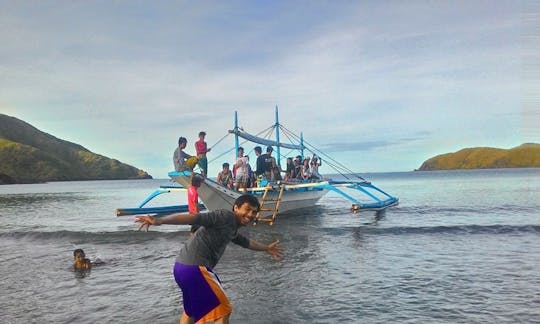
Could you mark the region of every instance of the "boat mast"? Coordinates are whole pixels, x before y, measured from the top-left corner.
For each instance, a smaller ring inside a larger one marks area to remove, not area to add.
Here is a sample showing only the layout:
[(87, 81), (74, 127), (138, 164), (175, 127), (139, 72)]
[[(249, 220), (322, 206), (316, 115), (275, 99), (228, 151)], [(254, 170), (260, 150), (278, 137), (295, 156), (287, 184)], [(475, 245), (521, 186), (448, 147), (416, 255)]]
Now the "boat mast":
[(303, 132), (301, 132), (300, 135), (301, 152), (302, 161), (304, 158), (304, 147)]
[(281, 159), (280, 149), (280, 145), (279, 126), (278, 107), (276, 104), (275, 113), (275, 123), (274, 127), (276, 132), (277, 152), (277, 164), (280, 168), (281, 170), (280, 157)]
[(234, 122), (235, 140), (235, 147), (234, 160), (236, 163), (238, 156), (239, 143), (238, 132), (238, 122), (237, 111), (235, 111), (234, 118)]

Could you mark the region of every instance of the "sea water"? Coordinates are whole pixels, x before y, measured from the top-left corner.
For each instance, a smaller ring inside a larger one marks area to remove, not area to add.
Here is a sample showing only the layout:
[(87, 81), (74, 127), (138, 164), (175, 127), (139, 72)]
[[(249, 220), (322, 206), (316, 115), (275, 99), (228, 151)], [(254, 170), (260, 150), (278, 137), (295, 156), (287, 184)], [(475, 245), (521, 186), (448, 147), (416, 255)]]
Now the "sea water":
[[(251, 238), (266, 243), (279, 239), (284, 252), (284, 259), (278, 262), (263, 252), (254, 252), (231, 244), (215, 268), (233, 305), (231, 323), (540, 323), (540, 169), (415, 172), (368, 174), (366, 178), (389, 193), (399, 197), (400, 204), (382, 213), (366, 212), (350, 213), (350, 203), (330, 192), (316, 206), (279, 217), (275, 225), (260, 224), (242, 229)], [(179, 247), (189, 236), (186, 226), (170, 226), (152, 227), (150, 232), (138, 232), (132, 216), (115, 217), (115, 208), (134, 207), (159, 185), (172, 183), (168, 180), (121, 181), (60, 182), (41, 184), (0, 186), (0, 323), (177, 323), (182, 311), (182, 296), (172, 276), (172, 266)], [(71, 268), (74, 248), (82, 248), (91, 259), (100, 258), (103, 262), (88, 272), (76, 272)], [(186, 203), (185, 193), (157, 197), (155, 205)]]

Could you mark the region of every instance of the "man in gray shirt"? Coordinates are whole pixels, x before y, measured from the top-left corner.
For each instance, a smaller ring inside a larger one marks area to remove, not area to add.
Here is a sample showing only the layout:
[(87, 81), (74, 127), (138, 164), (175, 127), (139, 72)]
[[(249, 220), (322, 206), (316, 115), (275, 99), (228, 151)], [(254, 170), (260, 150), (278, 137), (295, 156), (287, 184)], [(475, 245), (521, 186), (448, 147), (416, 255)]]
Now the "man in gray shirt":
[(187, 323), (215, 321), (222, 323), (228, 323), (232, 308), (218, 278), (213, 269), (223, 254), (228, 243), (232, 242), (246, 248), (257, 251), (267, 251), (273, 258), (280, 259), (282, 255), (282, 251), (278, 244), (278, 240), (268, 245), (249, 239), (237, 232), (239, 228), (248, 224), (253, 220), (259, 210), (260, 206), (258, 199), (254, 195), (245, 194), (236, 199), (232, 211), (224, 210), (217, 210), (202, 214), (175, 214), (160, 218), (155, 218), (151, 216), (137, 216), (134, 221), (141, 223), (139, 230), (144, 229), (148, 230), (150, 225), (173, 224), (190, 224), (202, 226), (182, 245), (174, 266), (174, 276), (177, 283), (182, 290), (184, 311), (179, 323)]
[(188, 168), (186, 164), (186, 160), (192, 156), (188, 154), (183, 151), (186, 147), (187, 143), (187, 139), (184, 137), (180, 137), (178, 141), (178, 146), (174, 152), (173, 157), (173, 161), (175, 169), (175, 171), (180, 171), (187, 170)]

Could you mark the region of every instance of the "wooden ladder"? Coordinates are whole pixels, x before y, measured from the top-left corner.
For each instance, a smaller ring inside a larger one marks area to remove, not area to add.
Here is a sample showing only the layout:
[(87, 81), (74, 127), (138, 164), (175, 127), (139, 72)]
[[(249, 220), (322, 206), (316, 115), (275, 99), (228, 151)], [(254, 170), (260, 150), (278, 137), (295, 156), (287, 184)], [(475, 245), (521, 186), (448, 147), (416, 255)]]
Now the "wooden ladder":
[[(264, 189), (263, 195), (260, 201), (260, 207), (259, 211), (256, 216), (255, 220), (254, 225), (259, 221), (268, 222), (271, 226), (275, 221), (275, 219), (278, 213), (280, 204), (285, 187), (284, 185), (279, 185), (279, 191), (276, 197), (269, 198), (268, 192), (272, 191), (276, 191), (275, 187), (268, 185)], [(272, 212), (272, 215), (264, 217), (263, 214), (265, 212)], [(265, 207), (265, 205), (273, 205), (273, 207)]]

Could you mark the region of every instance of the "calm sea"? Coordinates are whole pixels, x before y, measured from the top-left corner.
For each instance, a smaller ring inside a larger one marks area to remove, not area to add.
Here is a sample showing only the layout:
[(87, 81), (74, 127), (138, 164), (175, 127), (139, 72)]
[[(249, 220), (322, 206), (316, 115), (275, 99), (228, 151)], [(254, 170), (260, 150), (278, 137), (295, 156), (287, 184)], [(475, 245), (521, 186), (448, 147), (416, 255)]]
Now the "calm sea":
[[(283, 261), (275, 261), (267, 255), (230, 245), (216, 269), (233, 304), (232, 323), (540, 323), (540, 169), (470, 171), (369, 174), (367, 178), (388, 192), (400, 198), (400, 205), (378, 215), (372, 212), (351, 214), (349, 203), (332, 194), (325, 196), (316, 206), (278, 219), (274, 226), (262, 224), (245, 228), (247, 235), (264, 243), (278, 238), (286, 252)], [(159, 185), (171, 183), (167, 180), (59, 182), (45, 184), (0, 186), (0, 323), (177, 323), (181, 312), (181, 295), (172, 276), (172, 267), (177, 250), (188, 235), (184, 226), (162, 226), (147, 233), (137, 231), (132, 217), (115, 217), (114, 210), (119, 207), (134, 207)], [(91, 259), (100, 258), (104, 263), (96, 266), (88, 273), (76, 273), (71, 268), (72, 250), (82, 247)], [(185, 204), (184, 194), (161, 195), (156, 204)]]

